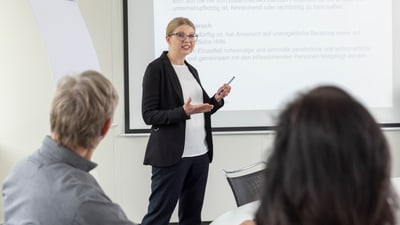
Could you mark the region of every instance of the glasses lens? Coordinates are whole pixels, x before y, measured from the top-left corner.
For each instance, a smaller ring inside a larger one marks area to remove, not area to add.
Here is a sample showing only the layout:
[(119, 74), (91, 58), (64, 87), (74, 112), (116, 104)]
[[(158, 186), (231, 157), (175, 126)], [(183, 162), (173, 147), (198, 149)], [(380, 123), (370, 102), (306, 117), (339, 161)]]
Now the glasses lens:
[(183, 33), (176, 33), (177, 38), (182, 41), (186, 39), (186, 35)]
[(191, 34), (193, 35), (188, 35), (189, 39), (192, 41), (196, 41), (198, 36), (199, 35)]

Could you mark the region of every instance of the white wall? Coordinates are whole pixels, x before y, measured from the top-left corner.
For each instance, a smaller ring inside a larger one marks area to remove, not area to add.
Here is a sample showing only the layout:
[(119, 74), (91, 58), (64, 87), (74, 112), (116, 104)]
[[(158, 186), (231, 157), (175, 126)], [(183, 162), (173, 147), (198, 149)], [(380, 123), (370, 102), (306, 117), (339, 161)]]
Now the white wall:
[[(39, 146), (44, 136), (49, 133), (48, 115), (50, 102), (54, 90), (47, 53), (29, 4), (28, 0), (0, 0), (0, 125), (0, 179), (3, 180), (12, 165), (17, 160), (30, 154)], [(140, 222), (146, 211), (148, 196), (150, 192), (150, 167), (141, 165), (148, 136), (124, 136), (123, 73), (122, 12), (122, 2), (115, 0), (79, 0), (79, 6), (95, 45), (103, 72), (108, 75), (118, 89), (121, 99), (114, 120), (119, 126), (114, 128), (96, 151), (94, 159), (99, 165), (94, 172), (104, 189), (114, 201), (120, 203), (129, 217), (136, 222)], [(246, 165), (264, 158), (271, 144), (273, 134), (255, 134), (215, 135), (215, 158), (210, 167), (209, 183), (207, 189), (203, 215), (203, 220), (210, 221), (229, 209), (236, 206), (231, 192), (222, 172), (222, 168), (233, 169)], [(385, 131), (393, 151), (393, 176), (400, 176), (400, 155), (396, 150), (400, 145), (400, 132), (396, 130)], [(175, 213), (172, 220), (177, 221)]]

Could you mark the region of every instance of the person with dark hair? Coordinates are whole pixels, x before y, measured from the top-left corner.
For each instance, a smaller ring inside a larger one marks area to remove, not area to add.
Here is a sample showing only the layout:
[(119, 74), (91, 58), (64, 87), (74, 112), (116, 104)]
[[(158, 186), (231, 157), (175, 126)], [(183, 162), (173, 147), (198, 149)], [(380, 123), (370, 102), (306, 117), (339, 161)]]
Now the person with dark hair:
[(150, 63), (147, 67), (143, 78), (142, 113), (145, 124), (152, 125), (143, 164), (152, 166), (151, 188), (148, 210), (142, 221), (141, 225), (167, 225), (179, 199), (179, 225), (201, 225), (201, 214), (208, 176), (209, 164), (212, 160), (213, 154), (213, 146), (211, 128), (211, 115), (223, 106), (225, 97), (229, 94), (231, 88), (228, 83), (220, 87), (214, 95), (210, 97), (202, 87), (197, 70), (187, 62), (186, 57), (193, 51), (198, 36), (195, 32), (195, 26), (189, 19), (182, 17), (175, 17), (168, 23), (165, 37), (168, 44), (168, 51), (164, 51), (161, 56)]
[(135, 225), (126, 216), (119, 205), (112, 202), (102, 189), (93, 176), (89, 172), (98, 165), (91, 161), (93, 153), (110, 129), (114, 112), (118, 102), (118, 94), (111, 82), (103, 75), (95, 71), (85, 71), (79, 74), (65, 76), (59, 80), (56, 92), (52, 102), (50, 113), (50, 122), (51, 134), (45, 137), (40, 147), (33, 154), (17, 163), (3, 182), (3, 205), (4, 223), (8, 225), (20, 225), (25, 224), (42, 225)]
[[(379, 126), (371, 115), (363, 105), (341, 88), (334, 86), (319, 86), (300, 96), (288, 105), (279, 116), (273, 150), (267, 161), (267, 172), (265, 176), (265, 186), (259, 208), (255, 216), (255, 224), (262, 225), (395, 225), (395, 208), (397, 208), (397, 198), (392, 187), (390, 178), (391, 164), (389, 146)], [(254, 224), (254, 221), (244, 221), (242, 225)]]

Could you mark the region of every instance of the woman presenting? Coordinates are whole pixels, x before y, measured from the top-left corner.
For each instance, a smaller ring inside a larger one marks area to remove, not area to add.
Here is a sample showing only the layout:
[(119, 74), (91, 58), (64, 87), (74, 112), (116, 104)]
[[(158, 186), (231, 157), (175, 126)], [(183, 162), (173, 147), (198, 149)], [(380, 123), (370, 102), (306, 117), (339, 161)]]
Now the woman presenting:
[(179, 199), (179, 225), (201, 225), (201, 214), (208, 174), (209, 164), (212, 160), (213, 154), (213, 147), (211, 129), (211, 115), (224, 105), (223, 98), (227, 96), (232, 88), (226, 83), (210, 98), (201, 85), (197, 70), (184, 59), (193, 51), (198, 36), (195, 32), (195, 26), (188, 18), (178, 17), (170, 21), (166, 29), (166, 40), (169, 47), (168, 51), (163, 52), (161, 56), (150, 63), (145, 72), (143, 80), (142, 107), (142, 115), (146, 124), (151, 125), (150, 136), (145, 153), (144, 164), (152, 166), (151, 189), (147, 214), (143, 218), (142, 225), (168, 225), (169, 221)]

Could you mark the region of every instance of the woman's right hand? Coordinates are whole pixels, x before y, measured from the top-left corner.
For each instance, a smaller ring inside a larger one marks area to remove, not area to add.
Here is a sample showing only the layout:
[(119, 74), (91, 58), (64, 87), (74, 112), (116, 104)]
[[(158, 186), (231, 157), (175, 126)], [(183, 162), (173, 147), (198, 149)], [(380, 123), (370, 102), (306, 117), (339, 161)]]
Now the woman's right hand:
[(187, 115), (193, 115), (191, 114), (201, 113), (210, 112), (213, 108), (214, 106), (210, 104), (206, 103), (200, 104), (195, 105), (191, 104), (192, 99), (189, 97), (185, 104), (184, 103), (183, 108)]

